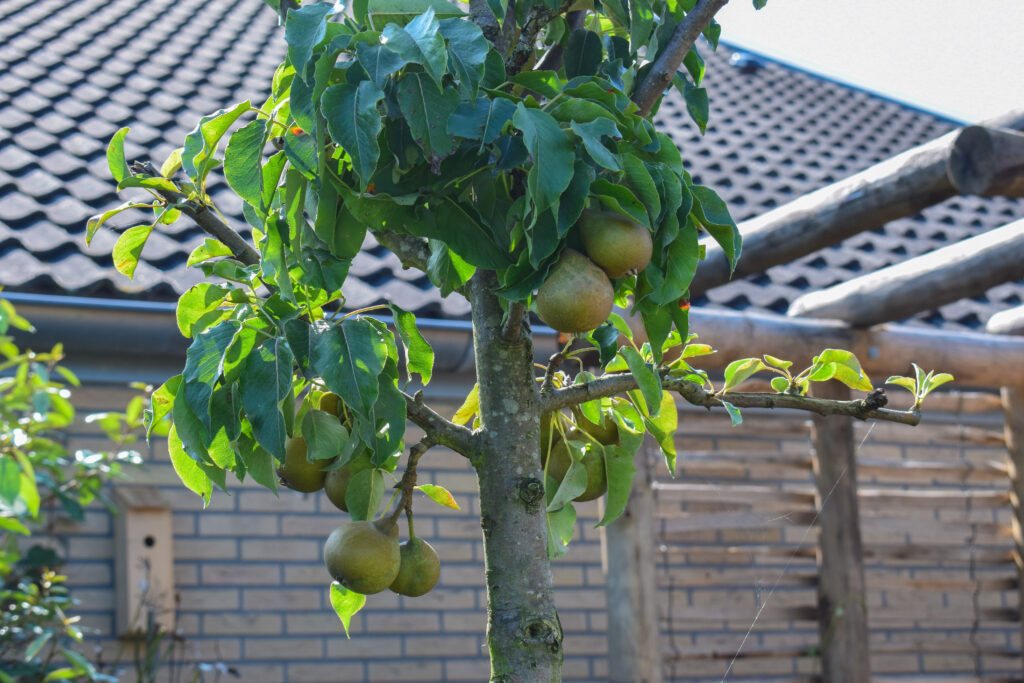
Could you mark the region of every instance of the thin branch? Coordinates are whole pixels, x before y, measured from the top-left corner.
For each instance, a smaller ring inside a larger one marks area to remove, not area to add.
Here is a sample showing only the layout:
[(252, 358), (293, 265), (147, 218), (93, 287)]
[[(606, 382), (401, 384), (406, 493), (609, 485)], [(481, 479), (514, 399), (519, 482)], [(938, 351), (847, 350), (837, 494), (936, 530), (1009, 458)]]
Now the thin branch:
[(436, 442), (432, 436), (427, 435), (410, 448), (405, 471), (401, 479), (395, 486), (401, 493), (401, 498), (391, 515), (391, 521), (395, 523), (404, 510), (410, 517), (410, 529), (412, 522), (411, 518), (412, 494), (417, 482), (417, 464), (419, 460)]
[(555, 16), (566, 13), (573, 0), (564, 0), (558, 9), (551, 9), (542, 3), (532, 4), (518, 39), (505, 60), (506, 71), (510, 78), (520, 72), (536, 48), (536, 39), (540, 32)]
[(399, 259), (404, 269), (413, 268), (426, 273), (431, 254), (427, 241), (423, 238), (381, 230), (372, 232), (374, 236), (380, 244), (394, 253)]
[[(564, 55), (564, 49), (562, 45), (554, 45), (544, 56), (536, 66), (536, 70), (549, 70), (556, 71), (562, 67)], [(566, 15), (566, 19), (570, 33), (575, 30), (582, 28), (586, 15), (586, 10), (579, 10), (570, 12)]]
[[(226, 246), (237, 260), (246, 265), (254, 265), (260, 262), (260, 255), (241, 235), (226, 224), (220, 218), (210, 207), (198, 201), (182, 199), (182, 196), (165, 190), (155, 190), (168, 204), (180, 209), (182, 213), (189, 217), (205, 232)], [(133, 162), (132, 171), (160, 178), (160, 173), (148, 162)]]
[(563, 351), (550, 355), (549, 360), (541, 386), (540, 392), (543, 397), (549, 394), (554, 390), (554, 377), (565, 358)]
[(508, 310), (507, 317), (501, 332), (501, 338), (507, 343), (511, 344), (517, 342), (521, 335), (524, 324), (524, 316), (526, 312), (525, 305), (521, 302), (516, 301), (511, 303)]
[(406, 400), (408, 418), (426, 432), (427, 436), (437, 444), (448, 447), (466, 457), (472, 459), (479, 452), (480, 446), (479, 438), (467, 427), (454, 424), (424, 404), (422, 400), (422, 393), (418, 392), (414, 397), (402, 392)]
[(631, 98), (640, 108), (640, 115), (647, 116), (671, 82), (683, 60), (705, 28), (709, 25), (716, 14), (729, 0), (699, 0), (694, 7), (677, 26), (664, 50), (654, 63), (648, 74), (635, 90)]
[(469, 12), (468, 16), (469, 20), (478, 26), (487, 40), (493, 44), (497, 44), (501, 30), (497, 19), (487, 3), (487, 0), (470, 0), (469, 5)]
[[(882, 402), (876, 392), (864, 399), (840, 401), (778, 393), (744, 392), (732, 392), (719, 396), (706, 390), (698, 384), (679, 378), (668, 378), (663, 380), (662, 385), (665, 389), (676, 392), (685, 400), (694, 405), (708, 408), (722, 406), (723, 400), (737, 407), (782, 408), (801, 410), (822, 415), (843, 415), (860, 419), (874, 419), (912, 425), (919, 425), (921, 417), (918, 410), (902, 411), (878, 407)], [(541, 413), (637, 389), (639, 384), (630, 372), (604, 376), (589, 382), (555, 390), (541, 396)]]

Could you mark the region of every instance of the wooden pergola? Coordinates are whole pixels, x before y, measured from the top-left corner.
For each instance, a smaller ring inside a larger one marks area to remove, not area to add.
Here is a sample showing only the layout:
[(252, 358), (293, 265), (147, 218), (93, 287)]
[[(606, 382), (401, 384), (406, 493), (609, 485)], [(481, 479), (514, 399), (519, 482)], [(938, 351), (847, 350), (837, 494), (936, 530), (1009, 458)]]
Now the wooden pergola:
[[(701, 366), (710, 371), (721, 370), (727, 362), (782, 347), (798, 367), (826, 347), (853, 350), (869, 374), (908, 374), (911, 361), (925, 368), (954, 374), (960, 387), (1001, 389), (1018, 580), (1019, 614), (1024, 614), (1024, 306), (992, 316), (984, 333), (938, 331), (891, 323), (984, 292), (1000, 284), (1024, 279), (1024, 220), (1018, 220), (985, 233), (794, 300), (786, 316), (692, 311), (691, 326), (719, 352)], [(744, 249), (735, 277), (741, 277), (783, 264), (957, 195), (1024, 197), (1024, 133), (1024, 110), (1016, 110), (980, 125), (962, 128), (740, 224)], [(816, 521), (819, 531), (817, 591), (822, 680), (826, 683), (868, 683), (871, 679), (864, 570), (853, 425), (848, 418), (814, 416), (812, 431)], [(609, 609), (609, 681), (660, 683), (662, 661), (653, 556), (652, 476), (641, 452), (631, 503), (622, 520), (606, 528), (604, 535)], [(695, 295), (724, 284), (730, 279), (723, 250), (710, 242), (691, 291)], [(821, 385), (820, 396), (848, 400), (851, 391), (841, 386)]]

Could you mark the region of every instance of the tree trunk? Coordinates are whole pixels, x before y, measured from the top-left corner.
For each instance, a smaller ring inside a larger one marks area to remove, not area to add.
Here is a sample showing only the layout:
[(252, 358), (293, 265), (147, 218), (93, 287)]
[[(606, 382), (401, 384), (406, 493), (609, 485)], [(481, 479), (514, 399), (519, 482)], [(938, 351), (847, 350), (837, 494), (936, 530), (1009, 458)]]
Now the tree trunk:
[(471, 280), (475, 356), (479, 389), (479, 408), (485, 436), (484, 452), (473, 461), (479, 478), (488, 603), (488, 639), (492, 683), (561, 681), (562, 632), (555, 606), (547, 542), (544, 486), (539, 453), (540, 437), (538, 393), (534, 379), (532, 340), (524, 329), (512, 344), (501, 339), (503, 311), (493, 291), (498, 285), (492, 273), (480, 271)]

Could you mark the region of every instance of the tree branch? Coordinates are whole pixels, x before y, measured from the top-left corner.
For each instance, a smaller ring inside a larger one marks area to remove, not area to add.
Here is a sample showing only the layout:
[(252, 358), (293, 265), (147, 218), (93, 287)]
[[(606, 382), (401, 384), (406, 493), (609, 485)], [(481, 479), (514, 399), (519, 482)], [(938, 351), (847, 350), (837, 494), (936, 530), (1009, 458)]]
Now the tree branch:
[(404, 268), (414, 268), (425, 273), (427, 270), (429, 259), (431, 255), (427, 240), (418, 237), (381, 230), (372, 232), (374, 236), (380, 244), (394, 253), (399, 259)]
[(517, 301), (510, 304), (508, 310), (507, 319), (502, 329), (501, 336), (506, 343), (514, 343), (519, 339), (524, 323), (524, 316), (526, 312), (525, 304)]
[(461, 425), (457, 425), (443, 417), (422, 402), (422, 392), (418, 392), (414, 397), (403, 392), (407, 408), (407, 415), (410, 420), (425, 431), (430, 440), (447, 447), (472, 460), (480, 452), (480, 445), (478, 437), (469, 429)]
[[(180, 209), (182, 213), (189, 217), (205, 232), (226, 246), (237, 260), (246, 265), (254, 265), (260, 262), (260, 255), (241, 235), (226, 224), (220, 218), (210, 207), (198, 201), (184, 199), (182, 195), (163, 190), (155, 190), (168, 204)], [(159, 178), (160, 174), (150, 162), (137, 162), (132, 163), (132, 171)]]
[(670, 40), (645, 78), (634, 91), (632, 99), (640, 107), (640, 116), (647, 116), (671, 82), (684, 58), (716, 13), (726, 4), (729, 0), (700, 0), (676, 27)]
[[(543, 57), (536, 67), (537, 70), (549, 70), (556, 71), (562, 66), (564, 55), (564, 48), (560, 45), (554, 45)], [(566, 19), (570, 33), (575, 30), (582, 28), (586, 15), (586, 10), (579, 10), (570, 12), (566, 15)]]
[[(801, 410), (822, 415), (843, 415), (860, 419), (872, 419), (912, 425), (920, 424), (920, 412), (916, 410), (902, 411), (884, 408), (884, 394), (879, 397), (880, 390), (864, 399), (840, 401), (788, 394), (752, 392), (732, 392), (719, 396), (690, 381), (679, 378), (668, 378), (663, 380), (662, 385), (666, 390), (677, 392), (683, 399), (694, 405), (710, 408), (722, 405), (723, 400), (737, 407), (782, 408)], [(630, 372), (601, 377), (589, 382), (555, 390), (541, 396), (541, 407), (542, 413), (597, 399), (627, 392), (639, 388), (636, 380)]]
[(497, 20), (486, 0), (470, 0), (468, 17), (470, 21), (477, 25), (481, 30), (485, 38), (491, 43), (496, 45), (499, 39), (501, 29)]
[(518, 39), (505, 60), (506, 71), (509, 77), (518, 74), (526, 63), (536, 47), (536, 40), (539, 33), (555, 16), (565, 13), (572, 4), (572, 0), (563, 0), (561, 6), (554, 10), (541, 3), (533, 4), (530, 9)]

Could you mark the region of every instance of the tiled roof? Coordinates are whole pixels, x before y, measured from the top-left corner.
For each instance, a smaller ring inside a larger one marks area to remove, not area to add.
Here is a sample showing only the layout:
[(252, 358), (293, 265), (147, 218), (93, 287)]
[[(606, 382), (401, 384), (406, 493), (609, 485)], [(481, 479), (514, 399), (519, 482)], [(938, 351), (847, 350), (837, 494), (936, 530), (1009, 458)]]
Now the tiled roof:
[[(172, 301), (200, 276), (185, 269), (186, 256), (204, 235), (185, 219), (150, 238), (133, 282), (114, 272), (109, 254), (116, 234), (102, 229), (90, 247), (83, 244), (86, 217), (118, 202), (103, 154), (106, 142), (120, 126), (132, 126), (126, 150), (129, 158), (162, 160), (205, 113), (247, 98), (261, 102), (283, 48), (274, 13), (260, 0), (79, 0), (0, 0), (0, 285), (11, 291)], [(704, 138), (687, 119), (682, 101), (673, 94), (663, 104), (657, 123), (676, 140), (696, 179), (719, 190), (741, 221), (952, 129), (953, 124), (905, 106), (770, 62), (751, 73), (729, 65), (730, 50), (722, 47), (716, 55), (706, 51), (713, 120)], [(899, 220), (784, 266), (714, 289), (695, 304), (781, 313), (798, 296), (1023, 217), (1024, 203), (997, 199), (954, 198), (913, 218)], [(442, 300), (424, 275), (401, 269), (396, 257), (369, 240), (353, 265), (346, 291), (349, 306), (360, 307), (388, 298), (427, 317), (465, 318), (469, 307), (457, 296)], [(1003, 285), (982, 297), (959, 302), (918, 318), (921, 322), (950, 327), (975, 327), (996, 311), (1022, 302), (1024, 285)], [(241, 222), (238, 203), (222, 182), (211, 185), (211, 193), (221, 210)]]

